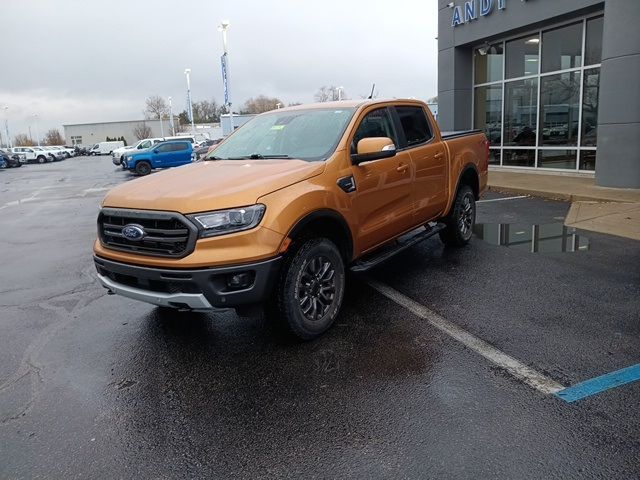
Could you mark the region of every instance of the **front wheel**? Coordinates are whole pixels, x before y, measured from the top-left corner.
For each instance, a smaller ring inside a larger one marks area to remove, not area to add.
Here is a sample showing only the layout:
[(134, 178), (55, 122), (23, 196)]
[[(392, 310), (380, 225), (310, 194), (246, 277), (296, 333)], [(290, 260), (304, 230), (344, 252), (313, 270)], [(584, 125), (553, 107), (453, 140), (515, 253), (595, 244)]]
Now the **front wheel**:
[(139, 175), (143, 175), (141, 176), (148, 175), (151, 171), (151, 165), (147, 162), (141, 161), (143, 162), (138, 162), (135, 167), (135, 172)]
[(475, 223), (476, 213), (475, 195), (472, 190), (468, 185), (464, 185), (458, 190), (454, 204), (449, 215), (443, 221), (447, 227), (439, 233), (440, 238), (445, 245), (458, 247), (463, 246), (469, 242), (473, 233), (473, 227)]
[(285, 261), (277, 287), (276, 298), (276, 311), (281, 321), (293, 335), (302, 340), (311, 340), (329, 329), (337, 317), (343, 300), (345, 285), (345, 268), (344, 261), (336, 245), (326, 238), (314, 238), (306, 241)]
[(37, 157), (37, 162), (41, 164), (43, 164), (47, 161), (46, 157), (41, 155)]

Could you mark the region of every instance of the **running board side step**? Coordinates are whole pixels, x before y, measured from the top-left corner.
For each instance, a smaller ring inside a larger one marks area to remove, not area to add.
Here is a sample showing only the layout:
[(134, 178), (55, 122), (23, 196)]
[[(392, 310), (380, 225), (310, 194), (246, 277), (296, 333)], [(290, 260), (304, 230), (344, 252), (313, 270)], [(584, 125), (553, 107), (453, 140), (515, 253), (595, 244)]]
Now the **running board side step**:
[(351, 272), (358, 273), (365, 272), (388, 260), (397, 254), (415, 245), (420, 242), (433, 236), (447, 227), (442, 223), (431, 223), (426, 225), (424, 230), (416, 229), (398, 238), (395, 242), (383, 247), (371, 254), (367, 255), (353, 264), (350, 268)]

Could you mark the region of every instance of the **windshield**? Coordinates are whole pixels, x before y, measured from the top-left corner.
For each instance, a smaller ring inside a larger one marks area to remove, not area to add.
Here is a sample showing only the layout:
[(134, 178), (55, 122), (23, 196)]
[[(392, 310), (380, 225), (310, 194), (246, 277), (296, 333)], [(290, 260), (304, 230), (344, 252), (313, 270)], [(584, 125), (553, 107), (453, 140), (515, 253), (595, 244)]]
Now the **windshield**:
[(325, 159), (333, 152), (354, 112), (354, 108), (337, 109), (324, 109), (293, 110), (280, 112), (276, 111), (265, 115), (258, 116), (248, 122), (208, 155), (205, 159), (287, 158), (293, 158), (311, 161)]

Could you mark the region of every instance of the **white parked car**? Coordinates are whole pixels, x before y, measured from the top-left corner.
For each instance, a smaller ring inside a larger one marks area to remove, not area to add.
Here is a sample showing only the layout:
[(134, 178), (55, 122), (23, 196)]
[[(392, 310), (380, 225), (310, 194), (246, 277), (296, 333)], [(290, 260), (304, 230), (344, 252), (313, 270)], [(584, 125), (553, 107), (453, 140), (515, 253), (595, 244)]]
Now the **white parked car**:
[(49, 162), (54, 160), (53, 155), (49, 152), (40, 147), (14, 147), (11, 149), (13, 153), (22, 154), (24, 155), (27, 162), (32, 163), (34, 162), (39, 163), (44, 163)]
[(75, 156), (75, 150), (72, 148), (71, 148), (64, 146), (56, 146), (54, 147), (62, 151), (66, 158), (70, 158), (71, 156)]
[(54, 161), (58, 161), (62, 160), (66, 158), (66, 156), (63, 150), (58, 147), (50, 146), (44, 146), (43, 149), (48, 152), (54, 157)]
[(135, 150), (140, 150), (152, 147), (152, 146), (165, 140), (164, 138), (150, 138), (139, 140), (136, 144), (129, 146), (123, 147), (113, 150), (112, 155), (113, 156), (112, 161), (115, 165), (120, 165), (122, 161), (122, 157), (127, 153), (131, 152)]

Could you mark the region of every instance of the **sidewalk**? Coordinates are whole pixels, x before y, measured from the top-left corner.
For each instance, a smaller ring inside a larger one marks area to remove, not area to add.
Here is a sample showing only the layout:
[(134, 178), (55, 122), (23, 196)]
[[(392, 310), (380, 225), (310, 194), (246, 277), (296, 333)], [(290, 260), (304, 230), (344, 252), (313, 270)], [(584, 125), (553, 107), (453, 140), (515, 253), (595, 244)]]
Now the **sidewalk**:
[(489, 171), (489, 190), (497, 192), (528, 195), (572, 202), (570, 210), (565, 220), (567, 226), (640, 240), (640, 190), (597, 187), (593, 178), (534, 173), (508, 172)]
[(506, 193), (524, 194), (567, 201), (585, 201), (618, 202), (640, 203), (640, 189), (621, 189), (601, 187), (596, 186), (594, 178), (535, 173), (507, 172), (489, 171), (489, 190)]

